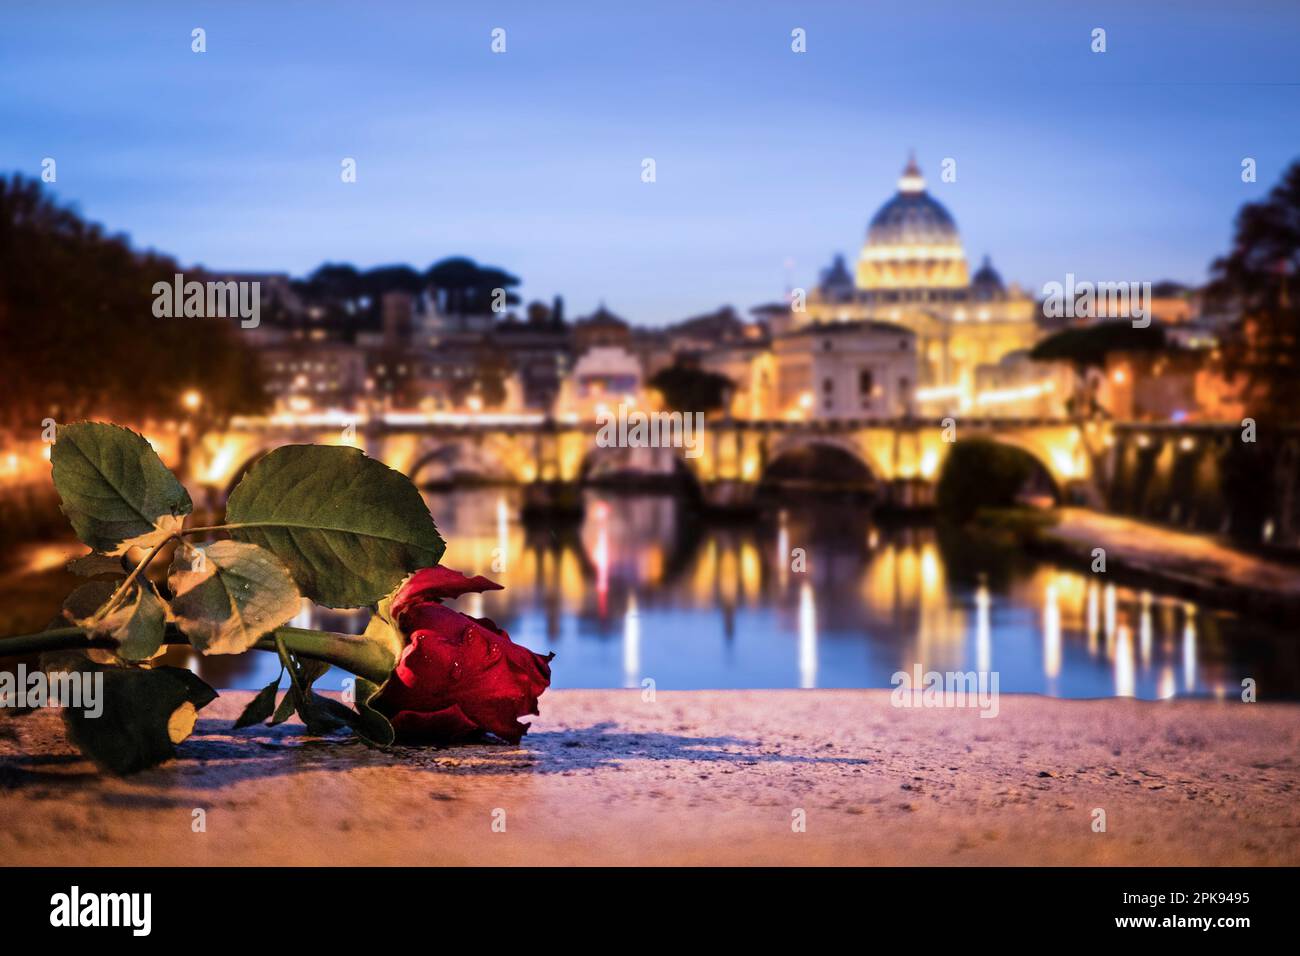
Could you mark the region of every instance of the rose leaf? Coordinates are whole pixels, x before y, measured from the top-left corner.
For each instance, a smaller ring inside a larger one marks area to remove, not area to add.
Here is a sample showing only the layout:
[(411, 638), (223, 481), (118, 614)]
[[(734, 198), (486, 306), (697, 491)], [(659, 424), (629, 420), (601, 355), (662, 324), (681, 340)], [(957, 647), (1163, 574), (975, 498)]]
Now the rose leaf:
[(395, 738), (394, 728), (386, 716), (368, 705), (380, 689), (379, 685), (358, 676), (355, 680), (356, 708), (356, 721), (352, 725), (355, 732), (365, 740), (373, 744), (384, 746), (392, 744)]
[(275, 679), (262, 689), (244, 709), (234, 725), (236, 730), (264, 722), (273, 715), (279, 686), (283, 673), (283, 668)]
[(80, 586), (64, 601), (64, 615), (92, 635), (109, 637), (117, 642), (116, 656), (128, 661), (143, 661), (157, 653), (164, 641), (168, 608), (150, 581), (142, 577), (133, 584), (114, 609), (101, 618), (96, 615), (116, 590), (116, 582), (109, 580), (94, 580)]
[(122, 555), (131, 547), (154, 548), (181, 527), (183, 517), (192, 511), (192, 503), (188, 493), (142, 436), (123, 427), (104, 423), (83, 422), (59, 426), (51, 453), (53, 480), (64, 511), (78, 537), (93, 550), (111, 555)]
[(340, 729), (347, 723), (328, 705), (336, 703), (312, 691), (312, 686), (317, 679), (329, 670), (330, 665), (326, 662), (309, 659), (301, 660), (287, 650), (282, 640), (277, 638), (276, 644), (282, 666), (289, 671), (290, 688), (272, 720), (273, 725), (287, 719), (295, 709), (310, 735), (323, 736)]
[(68, 571), (79, 576), (91, 578), (109, 575), (120, 577), (126, 577), (127, 569), (123, 567), (121, 558), (94, 551), (69, 560), (65, 566)]
[(420, 494), (408, 477), (348, 446), (288, 445), (275, 449), (255, 464), (230, 495), (225, 519), (234, 538), (266, 547), (282, 560), (308, 598), (330, 607), (354, 607), (374, 603), (391, 591), (412, 571), (436, 565), (446, 547)]
[(174, 667), (136, 668), (108, 667), (83, 659), (72, 675), (90, 679), (95, 690), (93, 702), (84, 693), (81, 707), (63, 707), (63, 714), (69, 737), (80, 750), (104, 769), (119, 775), (132, 773), (160, 763), (174, 756), (176, 746), (192, 731), (198, 711), (217, 697), (216, 692), (190, 671)]
[(253, 544), (225, 540), (212, 543), (195, 552), (202, 560), (188, 560), (179, 553), (169, 573), (168, 583), (172, 591), (171, 616), (198, 651), (204, 654), (240, 653), (248, 649), (261, 637), (290, 620), (299, 611), (300, 595), (289, 572), (273, 554)]

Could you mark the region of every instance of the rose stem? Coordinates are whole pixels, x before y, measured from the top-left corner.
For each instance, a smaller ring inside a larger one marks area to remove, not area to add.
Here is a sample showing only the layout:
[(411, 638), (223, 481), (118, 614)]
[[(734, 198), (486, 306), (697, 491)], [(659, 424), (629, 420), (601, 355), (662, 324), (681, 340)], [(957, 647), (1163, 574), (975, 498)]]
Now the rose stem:
[[(280, 637), (289, 651), (304, 658), (319, 660), (342, 668), (360, 677), (380, 684), (387, 679), (395, 663), (388, 652), (380, 645), (357, 635), (312, 630), (285, 626), (262, 638), (253, 646), (260, 650), (276, 651), (275, 638)], [(64, 627), (26, 635), (0, 639), (0, 655), (11, 656), (70, 649), (113, 648), (117, 643), (108, 637), (91, 637), (78, 627)], [(169, 629), (168, 643), (185, 644), (189, 642), (182, 635)]]

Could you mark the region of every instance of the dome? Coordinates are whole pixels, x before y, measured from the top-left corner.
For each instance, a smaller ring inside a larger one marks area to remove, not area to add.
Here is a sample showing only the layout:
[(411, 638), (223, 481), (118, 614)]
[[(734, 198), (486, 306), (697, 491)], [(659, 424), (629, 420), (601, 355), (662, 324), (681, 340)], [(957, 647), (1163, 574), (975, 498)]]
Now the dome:
[(976, 271), (971, 282), (972, 292), (975, 299), (985, 301), (1005, 297), (1005, 288), (999, 273), (992, 267), (990, 258), (986, 255), (983, 259), (980, 269)]
[(967, 266), (955, 222), (945, 207), (926, 192), (924, 179), (913, 157), (898, 182), (898, 192), (882, 206), (871, 220), (858, 264), (857, 286), (865, 290), (897, 289), (964, 288), (968, 281)]

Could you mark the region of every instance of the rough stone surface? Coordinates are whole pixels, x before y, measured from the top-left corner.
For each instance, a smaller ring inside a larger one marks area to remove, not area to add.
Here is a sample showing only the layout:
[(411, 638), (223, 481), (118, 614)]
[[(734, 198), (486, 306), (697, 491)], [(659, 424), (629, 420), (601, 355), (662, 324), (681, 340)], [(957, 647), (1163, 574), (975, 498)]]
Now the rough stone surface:
[[(48, 712), (0, 720), (0, 858), (7, 864), (975, 864), (1300, 864), (1300, 705), (1203, 701), (1067, 701), (1003, 694), (999, 717), (981, 719), (975, 710), (893, 708), (887, 691), (661, 692), (652, 704), (633, 691), (550, 691), (523, 745), (374, 751), (356, 743), (308, 739), (298, 723), (231, 734), (230, 724), (250, 695), (230, 692), (206, 710), (175, 762), (124, 780), (102, 776), (64, 743), (59, 718)], [(1093, 808), (1106, 810), (1107, 832), (1092, 832)], [(191, 831), (195, 808), (206, 810), (206, 833)], [(806, 813), (806, 833), (792, 832), (794, 810)], [(504, 811), (505, 832), (493, 832), (494, 811)]]

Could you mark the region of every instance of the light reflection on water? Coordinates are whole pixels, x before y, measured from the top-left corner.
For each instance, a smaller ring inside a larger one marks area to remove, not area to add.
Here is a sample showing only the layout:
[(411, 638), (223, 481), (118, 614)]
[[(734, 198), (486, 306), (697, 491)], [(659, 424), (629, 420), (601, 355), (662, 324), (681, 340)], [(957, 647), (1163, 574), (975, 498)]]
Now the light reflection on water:
[[(426, 495), (447, 544), (446, 565), (498, 580), (506, 590), (462, 597), (454, 606), (473, 615), (490, 617), (534, 651), (555, 651), (554, 687), (637, 687), (649, 677), (658, 689), (797, 687), (887, 687), (898, 670), (997, 670), (1002, 691), (1040, 693), (1063, 697), (1236, 695), (1245, 676), (1269, 685), (1271, 696), (1297, 696), (1300, 686), (1295, 644), (1242, 619), (1198, 609), (1180, 598), (1098, 582), (1097, 576), (997, 552), (993, 547), (950, 540), (931, 527), (891, 528), (875, 524), (868, 509), (850, 503), (798, 504), (733, 525), (711, 526), (687, 514), (673, 497), (588, 492), (585, 518), (579, 526), (524, 528), (515, 490), (476, 489)], [(196, 661), (201, 673), (221, 686), (260, 687), (279, 671), (273, 654)], [(366, 613), (310, 609), (298, 623), (354, 633), (365, 628)], [(320, 686), (338, 687), (344, 674), (330, 672)], [(794, 550), (802, 549), (806, 570), (791, 560)]]

